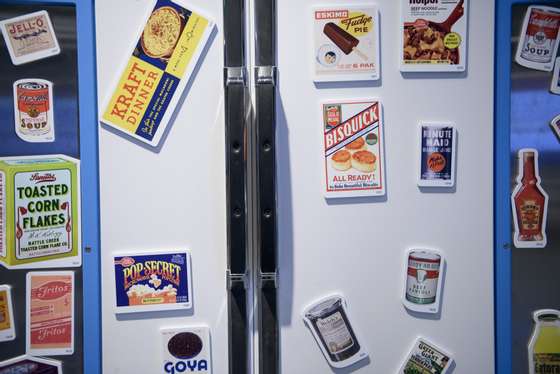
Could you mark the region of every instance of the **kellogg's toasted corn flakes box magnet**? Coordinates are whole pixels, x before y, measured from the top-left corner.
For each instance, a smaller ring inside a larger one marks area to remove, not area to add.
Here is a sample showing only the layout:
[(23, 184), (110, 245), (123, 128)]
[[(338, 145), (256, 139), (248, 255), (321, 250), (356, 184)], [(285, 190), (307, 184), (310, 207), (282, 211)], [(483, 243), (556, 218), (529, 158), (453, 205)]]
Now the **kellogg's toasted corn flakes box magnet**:
[(322, 104), (322, 125), (325, 180), (325, 198), (368, 196), (380, 196), (385, 194), (385, 188), (384, 141), (381, 102), (373, 100), (359, 100), (343, 102), (331, 102)]
[(0, 285), (0, 342), (14, 340), (16, 336), (14, 321), (13, 307), (11, 293), (11, 287), (7, 285)]
[(405, 72), (461, 72), (466, 70), (468, 37), (467, 30), (468, 0), (401, 0), (402, 48), (400, 52), (400, 71)]
[(18, 157), (0, 158), (0, 263), (9, 268), (29, 268), (76, 267), (81, 265), (79, 160), (60, 155)]
[(19, 65), (53, 56), (59, 54), (61, 50), (52, 25), (49, 15), (47, 11), (40, 11), (0, 21), (0, 27), (13, 64)]
[(206, 16), (179, 2), (167, 0), (157, 0), (142, 25), (135, 44), (127, 58), (126, 65), (119, 71), (118, 80), (113, 86), (100, 114), (101, 122), (152, 146), (157, 146), (168, 125), (180, 99), (214, 27), (214, 22)]
[(168, 310), (183, 310), (192, 308), (192, 291), (190, 254), (185, 251), (168, 251), (164, 252), (152, 252), (114, 255), (115, 296), (115, 313), (121, 313)]

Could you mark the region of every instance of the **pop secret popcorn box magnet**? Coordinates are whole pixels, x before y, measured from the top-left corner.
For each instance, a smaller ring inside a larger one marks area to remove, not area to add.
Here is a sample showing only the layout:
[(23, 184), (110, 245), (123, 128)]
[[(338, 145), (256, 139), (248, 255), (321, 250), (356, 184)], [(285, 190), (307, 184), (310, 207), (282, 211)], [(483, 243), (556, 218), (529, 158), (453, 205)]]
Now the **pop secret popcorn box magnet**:
[(364, 100), (362, 101), (332, 102), (322, 104), (323, 151), (325, 175), (325, 194), (327, 198), (362, 196), (379, 196), (385, 194), (384, 151), (381, 102), (373, 100)]
[(157, 0), (142, 25), (132, 51), (127, 57), (126, 64), (119, 72), (118, 80), (113, 86), (100, 115), (101, 122), (152, 146), (157, 146), (171, 120), (172, 116), (214, 27), (214, 22), (199, 12), (183, 5), (179, 1)]
[(79, 161), (63, 155), (47, 156), (0, 158), (0, 263), (9, 268), (77, 267), (81, 265), (80, 222)]
[(188, 309), (192, 308), (192, 296), (191, 273), (190, 254), (185, 251), (167, 251), (165, 252), (153, 252), (115, 255), (114, 260), (115, 292), (116, 296), (115, 313), (121, 313), (167, 310)]

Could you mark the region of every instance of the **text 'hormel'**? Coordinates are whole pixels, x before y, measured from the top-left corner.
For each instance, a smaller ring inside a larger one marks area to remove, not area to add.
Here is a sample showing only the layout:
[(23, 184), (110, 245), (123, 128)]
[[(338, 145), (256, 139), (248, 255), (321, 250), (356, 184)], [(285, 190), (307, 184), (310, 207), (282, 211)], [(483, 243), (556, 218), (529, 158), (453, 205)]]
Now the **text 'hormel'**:
[(325, 143), (326, 151), (341, 143), (370, 126), (371, 126), (379, 121), (379, 108), (377, 102), (361, 112), (347, 120), (325, 134)]

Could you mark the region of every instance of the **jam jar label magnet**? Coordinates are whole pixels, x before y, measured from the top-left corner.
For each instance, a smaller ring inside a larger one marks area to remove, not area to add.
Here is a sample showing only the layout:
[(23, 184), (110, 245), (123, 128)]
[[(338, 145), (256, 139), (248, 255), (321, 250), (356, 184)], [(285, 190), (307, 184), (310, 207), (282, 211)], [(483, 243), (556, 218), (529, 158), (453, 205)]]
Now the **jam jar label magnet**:
[(18, 65), (38, 60), (60, 54), (61, 49), (55, 34), (53, 26), (47, 11), (40, 11), (0, 21), (0, 27), (13, 64)]
[(0, 342), (15, 340), (16, 335), (14, 321), (14, 316), (12, 300), (11, 293), (11, 287), (7, 285), (0, 285)]
[(404, 363), (398, 373), (401, 374), (427, 373), (434, 374), (446, 374), (454, 361), (450, 354), (423, 338), (418, 338), (414, 344)]
[(454, 127), (448, 124), (442, 124), (422, 123), (420, 126), (420, 159), (418, 185), (422, 187), (453, 187), (455, 183), (456, 153), (457, 132)]
[(374, 80), (380, 79), (380, 64), (379, 23), (378, 10), (376, 6), (369, 4), (367, 5), (348, 5), (332, 7), (313, 8), (314, 47), (314, 62), (315, 82), (339, 81)]
[(177, 251), (130, 253), (114, 255), (115, 298), (115, 313), (121, 313), (185, 309), (190, 309), (192, 304), (191, 266), (190, 253), (184, 251)]
[(23, 79), (16, 81), (13, 85), (15, 131), (19, 138), (27, 142), (37, 143), (46, 142), (53, 142), (55, 138), (54, 109), (53, 94), (53, 86), (52, 82), (42, 79)]
[(403, 303), (406, 308), (412, 311), (435, 314), (439, 312), (441, 300), (441, 295), (445, 262), (443, 255), (438, 251), (423, 249), (412, 249), (407, 252), (406, 257), (405, 276), (403, 292)]
[(322, 299), (305, 308), (303, 314), (303, 318), (305, 323), (312, 333), (324, 356), (330, 365), (335, 368), (341, 368), (349, 366), (368, 357), (368, 354), (350, 321), (347, 308), (346, 302), (342, 296), (338, 295), (333, 295)]
[(189, 373), (212, 373), (211, 358), (210, 334), (208, 326), (197, 326), (195, 327), (167, 328), (161, 329), (162, 368), (160, 373), (165, 373), (172, 374), (188, 372)]

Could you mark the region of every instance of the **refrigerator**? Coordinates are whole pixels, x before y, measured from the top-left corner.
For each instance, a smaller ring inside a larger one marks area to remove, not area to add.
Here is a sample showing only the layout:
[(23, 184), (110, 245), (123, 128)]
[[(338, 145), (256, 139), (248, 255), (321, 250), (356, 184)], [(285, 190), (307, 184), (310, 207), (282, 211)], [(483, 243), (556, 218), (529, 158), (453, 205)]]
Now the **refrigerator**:
[[(360, 1), (230, 0), (218, 1), (189, 0), (181, 3), (199, 9), (216, 23), (163, 137), (155, 147), (101, 124), (99, 131), (101, 260), (102, 368), (104, 373), (160, 373), (164, 367), (162, 329), (208, 327), (212, 373), (398, 373), (417, 339), (422, 338), (450, 355), (453, 373), (494, 373), (494, 47), (494, 2), (471, 0), (464, 3), (467, 32), (464, 70), (449, 72), (404, 72), (399, 67), (402, 51), (401, 2), (392, 0)], [(347, 103), (375, 103), (384, 128), (377, 133), (384, 172), (384, 192), (371, 196), (325, 197), (323, 105)], [(378, 79), (313, 81), (317, 55), (314, 25), (317, 7), (341, 8), (376, 5), (379, 50)], [(115, 311), (115, 254), (189, 250), (192, 269), (192, 305), (191, 309), (119, 313)], [(145, 0), (95, 1), (98, 95), (100, 111), (155, 2)], [(426, 122), (450, 124), (456, 130), (455, 185), (447, 188), (418, 187), (419, 125)], [(337, 368), (329, 363), (327, 349), (304, 313), (317, 302), (335, 294), (341, 297), (353, 342), (360, 344), (360, 360), (351, 366)], [(440, 269), (439, 311), (424, 314), (404, 307), (403, 297), (410, 250), (433, 250), (445, 256)]]

